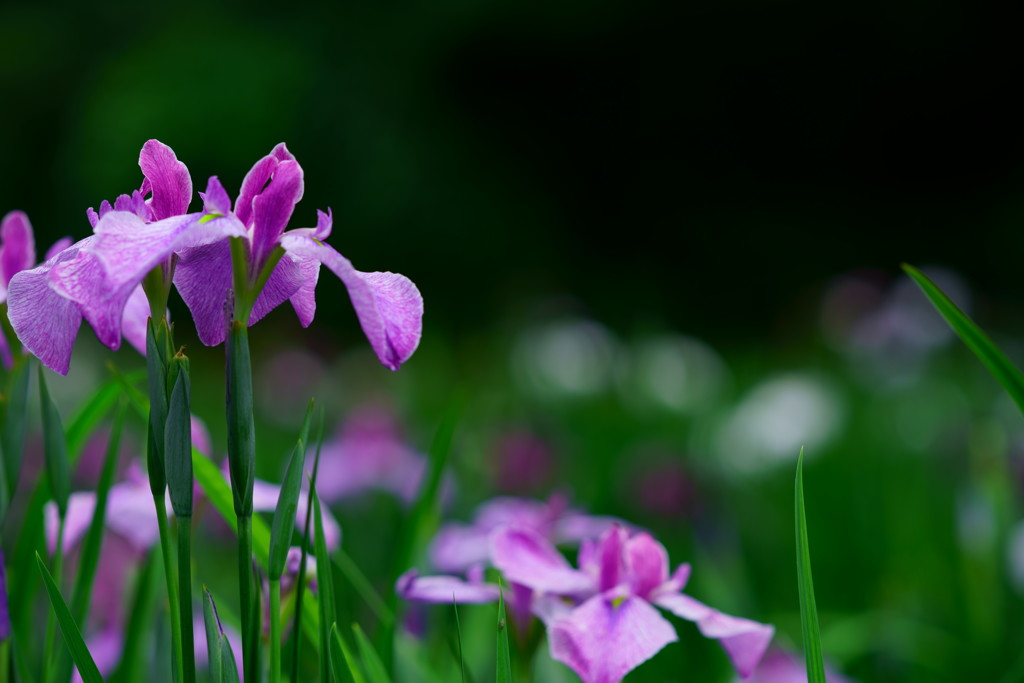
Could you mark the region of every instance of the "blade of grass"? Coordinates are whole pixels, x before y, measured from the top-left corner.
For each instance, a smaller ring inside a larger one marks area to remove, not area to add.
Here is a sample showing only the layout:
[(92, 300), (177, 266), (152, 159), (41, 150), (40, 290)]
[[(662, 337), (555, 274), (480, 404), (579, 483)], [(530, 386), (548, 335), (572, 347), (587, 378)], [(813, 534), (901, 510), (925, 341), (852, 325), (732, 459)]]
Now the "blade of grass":
[(61, 594), (41, 557), (36, 555), (37, 564), (63, 637), (82, 678), (84, 683), (103, 683), (103, 679)]
[(497, 653), (496, 676), (496, 683), (511, 683), (512, 679), (511, 661), (505, 605), (503, 597), (503, 589), (500, 588), (497, 627)]
[(1010, 395), (1020, 410), (1024, 413), (1024, 376), (1021, 372), (977, 325), (932, 281), (917, 269), (907, 264), (903, 264), (903, 269), (917, 284), (954, 331)]
[(803, 643), (807, 670), (808, 683), (826, 683), (819, 626), (814, 594), (809, 551), (804, 498), (802, 465), (803, 461), (803, 448), (798, 459), (795, 487), (795, 500), (797, 548), (797, 569)]
[(466, 674), (465, 670), (463, 646), (461, 632), (461, 625), (459, 620), (457, 604), (453, 593), (452, 601), (455, 619), (459, 661), (462, 683), (466, 683)]
[(336, 608), (332, 573), (330, 559), (323, 530), (323, 523), (321, 509), (315, 487), (311, 484), (310, 493), (313, 502), (314, 524), (314, 541), (317, 566), (323, 568), (318, 573), (318, 581), (319, 633), (321, 677), (326, 679), (326, 674), (330, 669), (330, 656), (329, 652), (330, 634), (328, 625), (336, 622)]
[(381, 623), (389, 626), (394, 623), (394, 614), (385, 601), (376, 591), (369, 580), (354, 561), (345, 552), (343, 548), (340, 547), (334, 551), (332, 558), (335, 565), (373, 612)]
[(369, 683), (392, 683), (389, 675), (379, 655), (363, 632), (359, 625), (354, 623), (352, 628)]
[(329, 632), (330, 642), (329, 647), (331, 672), (335, 683), (366, 683), (366, 680), (354, 656), (337, 628), (337, 624), (333, 623)]

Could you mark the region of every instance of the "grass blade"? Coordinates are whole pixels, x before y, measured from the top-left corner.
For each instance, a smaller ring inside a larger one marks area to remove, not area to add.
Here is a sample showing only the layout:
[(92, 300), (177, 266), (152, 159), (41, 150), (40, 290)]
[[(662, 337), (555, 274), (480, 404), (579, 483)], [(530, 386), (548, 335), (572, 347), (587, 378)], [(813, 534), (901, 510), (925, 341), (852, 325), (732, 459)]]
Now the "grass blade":
[(372, 584), (355, 562), (345, 552), (340, 546), (333, 554), (333, 560), (335, 565), (373, 612), (383, 625), (390, 626), (394, 623), (394, 614), (385, 601), (374, 588)]
[(497, 650), (496, 683), (511, 683), (512, 679), (511, 661), (505, 605), (503, 597), (503, 589), (499, 594), (499, 600), (497, 630)]
[(333, 680), (337, 683), (366, 683), (366, 680), (353, 654), (341, 636), (336, 623), (332, 623), (329, 635), (330, 639), (329, 649), (330, 653), (330, 663)]
[(462, 683), (466, 683), (466, 675), (464, 661), (463, 643), (461, 633), (461, 626), (458, 614), (458, 610), (454, 594), (453, 597), (453, 607), (456, 624), (456, 630), (461, 678)]
[(305, 451), (305, 444), (300, 438), (294, 446), (289, 460), (272, 522), (268, 561), (268, 575), (271, 580), (280, 580), (284, 570), (288, 551), (291, 544), (301, 486)]
[(826, 683), (818, 620), (812, 579), (804, 499), (802, 466), (803, 462), (803, 449), (801, 449), (798, 461), (795, 488), (796, 534), (797, 538), (797, 569), (802, 631), (807, 671), (808, 683)]
[(328, 624), (333, 624), (336, 620), (336, 611), (332, 571), (324, 534), (321, 507), (315, 491), (315, 486), (311, 486), (310, 494), (313, 502), (314, 524), (314, 542), (317, 565), (319, 569), (318, 574), (319, 639), (320, 645), (321, 676), (325, 678), (325, 672), (330, 671), (330, 659), (329, 650), (330, 636)]
[(903, 269), (921, 289), (955, 332), (1009, 394), (1020, 410), (1024, 413), (1024, 375), (974, 322), (933, 282), (916, 268), (907, 264), (903, 264)]
[[(301, 549), (300, 565), (296, 589), (296, 606), (291, 637), (292, 653), (291, 681), (298, 681), (298, 671), (301, 636), (299, 623), (301, 619), (306, 589), (306, 576), (308, 557), (308, 552), (310, 548), (312, 515), (312, 494), (307, 499)], [(318, 426), (316, 438), (317, 448), (314, 460), (313, 473), (310, 485), (310, 490), (314, 489), (323, 442), (324, 430), (324, 412), (321, 406), (319, 414)]]
[(103, 679), (60, 592), (41, 557), (37, 553), (36, 558), (38, 567), (64, 639), (82, 678), (84, 683), (103, 683)]
[(369, 683), (391, 683), (391, 680), (380, 657), (358, 624), (353, 624), (352, 628), (367, 676)]

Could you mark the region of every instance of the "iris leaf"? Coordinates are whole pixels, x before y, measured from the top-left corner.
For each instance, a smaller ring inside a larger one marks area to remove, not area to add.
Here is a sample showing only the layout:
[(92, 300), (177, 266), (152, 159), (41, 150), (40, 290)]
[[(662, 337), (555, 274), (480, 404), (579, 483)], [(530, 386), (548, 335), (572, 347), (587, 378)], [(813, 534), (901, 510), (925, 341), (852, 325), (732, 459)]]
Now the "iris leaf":
[(47, 569), (41, 557), (37, 553), (36, 558), (38, 567), (64, 639), (82, 678), (84, 683), (103, 683), (103, 679), (65, 602), (53, 578)]
[(1020, 410), (1024, 413), (1024, 375), (974, 322), (931, 280), (917, 269), (907, 264), (903, 264), (903, 269), (917, 284), (954, 331), (1003, 387), (1015, 402)]
[(348, 647), (337, 628), (337, 624), (333, 623), (329, 632), (330, 642), (330, 666), (335, 683), (366, 683), (366, 680), (353, 654)]
[(506, 611), (502, 590), (499, 594), (499, 600), (497, 630), (497, 658), (496, 683), (511, 683), (512, 679), (511, 662), (508, 634), (508, 625), (506, 617)]
[(358, 624), (353, 624), (352, 628), (359, 650), (369, 683), (391, 683), (391, 680), (380, 657)]
[(807, 671), (808, 683), (826, 683), (819, 626), (814, 594), (810, 560), (803, 488), (802, 466), (803, 462), (803, 449), (801, 449), (798, 461), (795, 486), (795, 499), (797, 550), (797, 567), (802, 633)]

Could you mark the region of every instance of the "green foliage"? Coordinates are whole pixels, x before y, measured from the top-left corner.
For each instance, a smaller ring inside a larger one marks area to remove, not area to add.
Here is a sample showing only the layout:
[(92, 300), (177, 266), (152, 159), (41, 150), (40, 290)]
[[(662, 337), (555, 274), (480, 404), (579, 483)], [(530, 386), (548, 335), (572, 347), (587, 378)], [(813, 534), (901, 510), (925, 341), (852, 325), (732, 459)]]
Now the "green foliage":
[(499, 598), (497, 629), (497, 648), (496, 683), (511, 683), (512, 679), (511, 660), (508, 633), (509, 630), (506, 618), (506, 611), (502, 589)]
[(63, 519), (66, 513), (71, 484), (70, 479), (70, 466), (64, 430), (58, 409), (52, 400), (46, 385), (43, 368), (40, 363), (38, 373), (42, 416), (44, 451), (44, 459), (53, 498), (57, 505), (60, 517)]
[(36, 558), (39, 571), (42, 577), (45, 588), (65, 642), (78, 669), (84, 683), (103, 683), (103, 679), (62, 596), (59, 589), (41, 557), (37, 553)]
[(801, 614), (801, 623), (808, 679), (808, 683), (826, 683), (819, 626), (811, 570), (803, 487), (803, 449), (801, 449), (798, 461), (795, 485), (795, 517), (797, 548), (797, 569)]

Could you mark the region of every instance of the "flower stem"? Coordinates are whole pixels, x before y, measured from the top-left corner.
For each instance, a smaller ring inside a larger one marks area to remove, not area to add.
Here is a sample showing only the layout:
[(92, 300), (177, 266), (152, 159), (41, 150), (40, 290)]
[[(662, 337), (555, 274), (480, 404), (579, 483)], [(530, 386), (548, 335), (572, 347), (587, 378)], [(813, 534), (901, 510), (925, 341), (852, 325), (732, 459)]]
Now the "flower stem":
[(252, 551), (252, 520), (251, 515), (237, 517), (238, 541), (239, 583), (241, 614), (243, 657), (243, 672), (245, 680), (257, 680), (258, 672), (258, 614), (253, 584)]
[(177, 683), (181, 683), (181, 674), (183, 665), (182, 652), (181, 618), (174, 564), (174, 552), (171, 542), (164, 499), (153, 497), (156, 510), (161, 548), (167, 587), (172, 639), (172, 680)]
[(270, 585), (270, 683), (280, 683), (281, 677), (281, 630), (280, 607), (280, 579), (271, 578)]
[(195, 652), (193, 632), (191, 585), (191, 516), (178, 516), (178, 582), (180, 589), (179, 612), (180, 616), (182, 671), (182, 677), (183, 683), (195, 683), (196, 678), (195, 667)]

